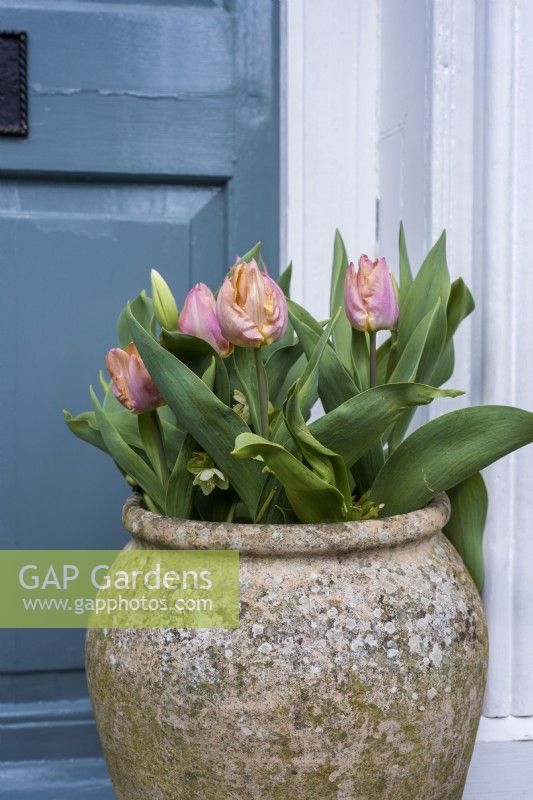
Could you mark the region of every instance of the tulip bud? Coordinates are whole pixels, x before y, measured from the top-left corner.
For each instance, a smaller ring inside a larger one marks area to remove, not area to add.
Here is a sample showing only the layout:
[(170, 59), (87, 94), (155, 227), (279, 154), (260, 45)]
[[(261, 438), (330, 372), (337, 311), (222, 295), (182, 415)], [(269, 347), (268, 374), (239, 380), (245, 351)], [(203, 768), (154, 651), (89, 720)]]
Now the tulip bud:
[(347, 269), (344, 287), (344, 303), (346, 313), (351, 325), (358, 330), (369, 332), (394, 328), (398, 319), (399, 311), (397, 296), (392, 276), (388, 269), (385, 258), (372, 262), (366, 255), (361, 255), (358, 270), (352, 262)]
[(177, 330), (178, 324), (178, 311), (176, 303), (172, 293), (167, 283), (161, 275), (155, 269), (151, 269), (151, 278), (152, 296), (155, 316), (161, 327), (170, 330)]
[(166, 403), (156, 388), (133, 341), (125, 349), (113, 348), (106, 354), (106, 365), (113, 382), (112, 387), (114, 395), (119, 402), (135, 414), (151, 411)]
[(265, 272), (261, 271), (253, 258), (249, 263), (240, 263), (232, 267), (219, 292), (216, 307), (217, 315), (223, 335), (235, 345), (257, 348), (271, 343), (281, 338), (287, 326), (288, 312), (286, 300), (282, 290)]
[(204, 283), (199, 283), (187, 293), (179, 320), (179, 331), (207, 341), (220, 356), (227, 357), (233, 350), (233, 345), (222, 335), (216, 312), (216, 303), (213, 293)]

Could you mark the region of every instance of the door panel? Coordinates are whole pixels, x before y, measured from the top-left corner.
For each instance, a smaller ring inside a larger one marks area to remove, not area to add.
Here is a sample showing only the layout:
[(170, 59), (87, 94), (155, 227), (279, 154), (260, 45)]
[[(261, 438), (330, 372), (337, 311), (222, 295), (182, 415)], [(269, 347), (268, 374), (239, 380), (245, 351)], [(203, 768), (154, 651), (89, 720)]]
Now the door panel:
[[(224, 231), (224, 190), (217, 188), (90, 184), (7, 181), (0, 189), (0, 269), (10, 290), (0, 296), (2, 375), (14, 376), (4, 397), (4, 413), (11, 422), (4, 430), (5, 456), (0, 458), (3, 501), (0, 510), (0, 528), (3, 532), (2, 548), (113, 548), (125, 542), (120, 521), (120, 507), (129, 490), (110, 459), (68, 434), (61, 412), (63, 407), (75, 413), (89, 407), (88, 383), (98, 386), (98, 372), (104, 365), (105, 351), (115, 344), (115, 321), (126, 299), (149, 285), (149, 266), (155, 266), (168, 277), (177, 297), (182, 298), (191, 284), (203, 277), (215, 285), (221, 281), (226, 267)], [(83, 636), (80, 631), (4, 631), (0, 653), (0, 670), (62, 669), (80, 666)]]
[[(12, 187), (0, 189), (0, 267), (11, 292), (1, 294), (3, 374), (13, 376), (9, 392), (4, 397), (6, 418), (16, 423), (6, 427), (4, 441), (12, 458), (1, 462), (5, 468), (2, 483), (7, 493), (0, 510), (4, 546), (15, 548), (109, 546), (110, 530), (100, 529), (101, 504), (118, 501), (114, 465), (95, 453), (67, 433), (61, 412), (63, 406), (76, 412), (89, 406), (88, 383), (98, 386), (98, 370), (104, 367), (105, 352), (116, 343), (115, 321), (126, 299), (149, 287), (149, 266), (155, 266), (166, 276), (181, 299), (192, 282), (204, 274), (214, 284), (221, 281), (225, 270), (222, 190), (205, 188), (153, 187), (49, 184), (32, 182), (18, 185), (16, 209), (1, 200), (13, 195)], [(207, 221), (209, 231), (202, 265), (191, 257), (195, 240), (201, 237)], [(26, 489), (31, 491), (32, 504), (38, 512), (38, 524), (29, 524), (27, 503), (22, 502)], [(118, 491), (124, 495), (123, 481), (118, 479)], [(205, 223), (195, 218), (203, 209)]]
[(50, 0), (39, 3), (0, 3), (2, 27), (29, 30), (31, 137), (23, 146), (14, 141), (1, 148), (10, 169), (85, 171), (198, 175), (231, 175), (234, 138), (234, 98), (233, 17), (221, 7), (167, 6), (120, 6)]
[[(261, 0), (185, 3), (126, 3), (49, 0), (19, 2), (0, 0), (1, 27), (28, 31), (29, 137), (25, 140), (0, 138), (0, 367), (3, 380), (3, 446), (0, 450), (0, 532), (2, 548), (117, 548), (126, 541), (120, 522), (120, 507), (128, 489), (108, 458), (73, 437), (62, 422), (62, 407), (76, 413), (89, 407), (88, 384), (97, 385), (106, 350), (115, 344), (115, 320), (126, 299), (149, 287), (149, 268), (156, 267), (167, 278), (181, 303), (187, 288), (200, 279), (216, 288), (229, 264), (259, 238), (264, 238), (267, 264), (275, 275), (278, 267), (278, 145), (277, 4)], [(65, 670), (83, 666), (82, 635), (77, 631), (0, 631), (0, 671)]]

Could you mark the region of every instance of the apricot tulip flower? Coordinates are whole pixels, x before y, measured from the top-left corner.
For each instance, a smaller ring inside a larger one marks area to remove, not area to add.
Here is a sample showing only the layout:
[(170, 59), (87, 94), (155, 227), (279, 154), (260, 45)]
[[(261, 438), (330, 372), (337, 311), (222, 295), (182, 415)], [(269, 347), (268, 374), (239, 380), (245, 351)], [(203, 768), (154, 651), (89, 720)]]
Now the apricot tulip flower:
[(178, 325), (180, 332), (195, 336), (208, 342), (219, 355), (226, 358), (233, 350), (233, 346), (222, 334), (216, 311), (216, 303), (213, 293), (204, 283), (197, 283), (189, 292), (185, 299), (183, 308), (179, 317)]
[(282, 290), (268, 274), (260, 270), (253, 258), (249, 263), (241, 262), (232, 267), (219, 292), (216, 305), (216, 311), (222, 333), (229, 341), (238, 346), (256, 348), (267, 345), (281, 338), (286, 329), (288, 318), (287, 303)]
[(131, 341), (125, 349), (115, 348), (109, 350), (106, 356), (106, 365), (112, 380), (112, 389), (115, 396), (120, 403), (135, 414), (151, 411), (166, 403), (157, 389), (143, 362), (135, 344)]
[(346, 313), (351, 325), (358, 330), (366, 332), (372, 332), (393, 328), (396, 324), (399, 314), (398, 302), (392, 276), (388, 269), (385, 257), (372, 262), (366, 255), (362, 255), (359, 260), (358, 270), (352, 262), (347, 269), (344, 287), (344, 301)]

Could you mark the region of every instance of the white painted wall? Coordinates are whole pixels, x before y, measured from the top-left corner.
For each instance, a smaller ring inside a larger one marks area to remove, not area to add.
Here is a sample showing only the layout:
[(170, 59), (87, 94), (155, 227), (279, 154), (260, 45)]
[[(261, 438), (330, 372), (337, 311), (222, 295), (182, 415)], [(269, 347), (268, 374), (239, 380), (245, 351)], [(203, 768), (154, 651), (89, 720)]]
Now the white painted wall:
[[(334, 227), (340, 227), (353, 258), (375, 246), (375, 197), (380, 196), (380, 251), (397, 267), (397, 229), (400, 218), (405, 222), (411, 259), (416, 264), (443, 227), (447, 228), (451, 276), (463, 275), (477, 299), (478, 308), (458, 338), (457, 366), (453, 384), (468, 391), (466, 402), (507, 403), (533, 408), (533, 179), (532, 175), (533, 3), (529, 0), (285, 0), (283, 7), (285, 114), (282, 148), (284, 152), (283, 260), (295, 260), (295, 293), (320, 319), (327, 315), (327, 290)], [(531, 446), (486, 471), (492, 500), (486, 535), (487, 576), (485, 598), (491, 637), (490, 678), (480, 736), (485, 740), (523, 738), (532, 735), (533, 695), (533, 561), (532, 500), (533, 452)], [(441, 413), (447, 406), (430, 406), (429, 414)]]

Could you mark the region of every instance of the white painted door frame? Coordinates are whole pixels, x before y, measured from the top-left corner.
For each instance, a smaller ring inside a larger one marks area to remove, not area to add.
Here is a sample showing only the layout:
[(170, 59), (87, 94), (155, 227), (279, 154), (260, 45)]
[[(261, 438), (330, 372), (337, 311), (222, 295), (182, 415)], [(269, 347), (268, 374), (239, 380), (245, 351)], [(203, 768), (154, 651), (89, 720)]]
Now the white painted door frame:
[[(284, 0), (282, 18), (282, 84), (284, 91), (282, 137), (282, 260), (295, 262), (295, 295), (322, 319), (327, 313), (327, 289), (334, 229), (340, 227), (353, 258), (376, 247), (376, 198), (380, 198), (379, 248), (395, 267), (397, 224), (403, 218), (414, 263), (446, 226), (451, 276), (463, 275), (477, 299), (477, 311), (460, 332), (454, 385), (468, 390), (466, 402), (509, 403), (530, 409), (533, 390), (533, 267), (530, 263), (533, 237), (533, 177), (530, 158), (533, 151), (533, 58), (529, 52), (533, 31), (533, 2), (522, 0)], [(484, 595), (491, 636), (490, 676), (480, 736), (485, 740), (533, 738), (533, 573), (532, 496), (533, 452), (530, 446), (486, 471), (492, 500), (486, 535), (487, 580)], [(429, 410), (432, 415), (445, 409), (442, 404)]]

